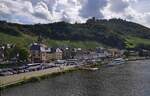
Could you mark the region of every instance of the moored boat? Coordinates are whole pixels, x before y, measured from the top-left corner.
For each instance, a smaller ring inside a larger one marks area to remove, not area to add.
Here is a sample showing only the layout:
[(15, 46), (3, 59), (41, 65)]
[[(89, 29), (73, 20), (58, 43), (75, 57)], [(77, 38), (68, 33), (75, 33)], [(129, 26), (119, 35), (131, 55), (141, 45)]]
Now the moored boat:
[(85, 70), (94, 71), (100, 69), (98, 68), (85, 68), (83, 67), (80, 69)]
[(111, 66), (123, 64), (125, 64), (126, 61), (122, 58), (117, 58), (113, 60), (107, 65)]

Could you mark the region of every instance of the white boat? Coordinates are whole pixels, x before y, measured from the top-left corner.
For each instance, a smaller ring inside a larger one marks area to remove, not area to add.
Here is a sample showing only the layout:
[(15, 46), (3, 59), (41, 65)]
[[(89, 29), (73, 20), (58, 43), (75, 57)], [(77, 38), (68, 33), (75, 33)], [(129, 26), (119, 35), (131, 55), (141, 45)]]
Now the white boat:
[(90, 68), (90, 70), (94, 71), (100, 69), (98, 68)]
[(109, 64), (107, 65), (111, 66), (116, 65), (125, 64), (125, 60), (122, 58), (119, 58), (112, 60), (113, 61)]
[(100, 69), (98, 68), (81, 68), (82, 70), (86, 70), (93, 71)]

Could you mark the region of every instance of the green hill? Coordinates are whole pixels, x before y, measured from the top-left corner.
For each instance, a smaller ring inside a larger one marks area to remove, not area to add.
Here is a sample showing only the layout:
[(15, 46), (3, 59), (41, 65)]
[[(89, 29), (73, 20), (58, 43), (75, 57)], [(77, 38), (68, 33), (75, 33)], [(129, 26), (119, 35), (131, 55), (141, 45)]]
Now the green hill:
[(78, 24), (79, 23), (72, 24), (64, 22), (60, 22), (48, 24), (43, 24), (27, 25), (23, 25), (11, 23), (6, 23), (8, 22), (2, 21), (0, 23), (0, 42), (5, 43), (16, 43), (26, 47), (31, 43), (35, 41), (39, 35), (41, 35), (46, 43), (51, 46), (69, 46), (87, 48), (91, 48), (101, 46), (107, 46), (121, 48), (130, 48), (143, 47), (149, 48), (150, 44), (150, 28), (148, 28), (138, 24), (130, 22), (120, 19), (100, 20), (95, 20), (97, 19), (93, 18), (88, 20), (87, 21), (86, 23)]

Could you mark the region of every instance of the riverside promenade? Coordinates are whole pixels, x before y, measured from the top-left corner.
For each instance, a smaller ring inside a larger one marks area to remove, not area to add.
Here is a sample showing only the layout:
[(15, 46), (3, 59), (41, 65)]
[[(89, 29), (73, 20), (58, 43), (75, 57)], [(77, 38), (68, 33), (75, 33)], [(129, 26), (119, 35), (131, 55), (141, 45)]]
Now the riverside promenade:
[(56, 73), (64, 72), (68, 70), (71, 70), (75, 68), (75, 66), (63, 66), (59, 67), (56, 67), (42, 70), (29, 72), (25, 73), (18, 74), (7, 76), (1, 76), (0, 79), (0, 88), (2, 88), (15, 84), (26, 81), (30, 79), (35, 77), (39, 77), (47, 75), (50, 75)]

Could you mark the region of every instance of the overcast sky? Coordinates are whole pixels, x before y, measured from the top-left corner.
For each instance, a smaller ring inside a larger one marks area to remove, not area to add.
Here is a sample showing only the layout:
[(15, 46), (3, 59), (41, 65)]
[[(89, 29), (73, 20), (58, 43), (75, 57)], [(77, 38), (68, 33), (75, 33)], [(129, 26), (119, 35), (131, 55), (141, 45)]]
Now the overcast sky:
[(95, 17), (101, 19), (120, 18), (139, 23), (144, 25), (150, 27), (150, 0), (0, 0), (0, 20), (6, 20), (10, 22), (12, 22), (24, 24), (46, 23), (56, 22), (61, 21), (65, 21), (73, 23), (74, 22), (85, 22), (88, 18), (93, 17)]

